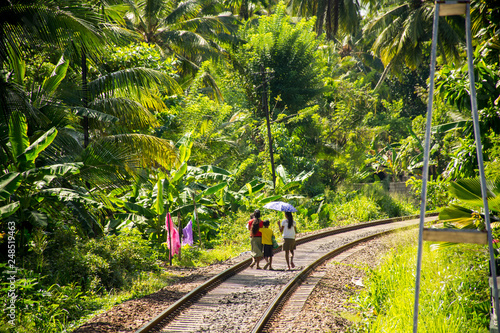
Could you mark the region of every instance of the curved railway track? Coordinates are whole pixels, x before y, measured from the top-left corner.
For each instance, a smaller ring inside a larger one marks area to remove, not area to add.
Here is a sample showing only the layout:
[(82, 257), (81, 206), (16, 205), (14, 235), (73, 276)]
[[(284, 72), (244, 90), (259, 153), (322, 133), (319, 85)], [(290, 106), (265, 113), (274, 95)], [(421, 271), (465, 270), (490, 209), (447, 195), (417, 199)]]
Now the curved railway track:
[[(274, 315), (295, 290), (317, 266), (329, 259), (359, 244), (393, 231), (418, 226), (418, 215), (402, 218), (373, 221), (318, 233), (297, 239), (298, 247), (295, 256), (296, 268), (292, 271), (283, 270), (284, 256), (281, 252), (281, 245), (275, 252), (273, 263), (275, 270), (271, 271), (249, 269), (251, 259), (244, 260), (210, 279), (187, 294), (141, 328), (135, 333), (157, 332), (168, 333), (181, 332), (266, 332)], [(430, 216), (425, 219), (429, 221), (435, 218)]]

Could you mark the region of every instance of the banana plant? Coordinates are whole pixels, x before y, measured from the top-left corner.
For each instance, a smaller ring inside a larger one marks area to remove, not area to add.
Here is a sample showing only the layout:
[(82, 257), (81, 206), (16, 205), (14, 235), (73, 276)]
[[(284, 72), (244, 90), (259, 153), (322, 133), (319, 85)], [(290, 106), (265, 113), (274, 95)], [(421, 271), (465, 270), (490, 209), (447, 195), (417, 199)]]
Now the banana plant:
[(31, 142), (27, 134), (28, 130), (26, 118), (21, 112), (16, 111), (11, 114), (8, 125), (8, 141), (1, 144), (2, 150), (2, 164), (7, 166), (0, 178), (0, 223), (3, 230), (7, 230), (7, 223), (15, 223), (18, 234), (20, 253), (26, 251), (25, 247), (33, 229), (37, 228), (51, 230), (57, 227), (54, 222), (60, 220), (70, 221), (76, 228), (84, 233), (94, 232), (99, 225), (94, 217), (88, 212), (87, 207), (96, 203), (82, 187), (69, 186), (65, 179), (79, 173), (82, 163), (68, 163), (44, 165), (37, 166), (35, 162), (41, 153), (51, 145), (58, 133), (56, 129), (52, 128)]
[(304, 170), (294, 177), (292, 179), (283, 165), (279, 165), (276, 169), (277, 179), (275, 193), (278, 194), (282, 194), (286, 198), (291, 198), (291, 194), (284, 194), (290, 192), (290, 190), (301, 185), (310, 177), (314, 174), (314, 170), (308, 171)]
[[(161, 170), (150, 171), (146, 182), (141, 182), (139, 178), (136, 186), (128, 191), (112, 191), (112, 199), (116, 207), (120, 207), (121, 212), (117, 214), (108, 226), (108, 229), (120, 229), (126, 226), (131, 227), (136, 227), (152, 241), (159, 243), (164, 242), (164, 224), (166, 213), (170, 212), (174, 217), (181, 213), (182, 218), (194, 213), (195, 205), (198, 215), (202, 217), (205, 224), (210, 224), (213, 219), (211, 217), (217, 215), (220, 202), (216, 194), (228, 186), (232, 174), (226, 170), (213, 166), (206, 166), (194, 167), (188, 165), (193, 143), (188, 134), (176, 144), (177, 157), (176, 164), (166, 172)], [(213, 229), (218, 225), (212, 225)]]
[[(441, 211), (439, 215), (439, 221), (444, 223), (448, 227), (462, 229), (476, 229), (482, 231), (486, 230), (484, 214), (482, 210), (484, 206), (482, 197), (480, 180), (476, 178), (474, 179), (465, 179), (451, 182), (449, 191), (451, 195), (463, 203), (463, 205), (453, 204)], [(487, 193), (487, 198), (493, 235), (494, 239), (499, 239), (500, 235), (500, 182), (486, 181)], [(455, 243), (444, 243), (437, 246), (440, 247), (453, 245)]]

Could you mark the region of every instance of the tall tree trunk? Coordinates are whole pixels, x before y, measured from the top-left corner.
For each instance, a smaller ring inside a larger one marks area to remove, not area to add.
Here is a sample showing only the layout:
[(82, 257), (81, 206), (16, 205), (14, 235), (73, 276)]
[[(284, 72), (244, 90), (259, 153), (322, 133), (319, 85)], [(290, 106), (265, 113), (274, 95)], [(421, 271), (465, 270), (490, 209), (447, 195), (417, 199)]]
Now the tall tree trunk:
[(263, 65), (261, 66), (263, 85), (262, 103), (266, 119), (268, 136), (268, 140), (270, 156), (272, 172), (273, 188), (274, 192), (276, 185), (276, 180), (274, 162), (273, 147), (271, 130), (270, 125), (270, 120), (268, 104), (267, 87), (267, 81), (265, 69)]
[(242, 2), (240, 6), (239, 15), (245, 20), (243, 21), (247, 21), (249, 17), (249, 11), (248, 0), (242, 0)]
[(385, 79), (389, 71), (392, 66), (393, 62), (393, 60), (391, 60), (386, 66), (375, 88), (374, 87), (374, 92), (378, 90), (380, 86)]
[[(88, 106), (88, 95), (87, 76), (88, 70), (86, 52), (82, 46), (82, 64), (81, 62), (82, 70), (82, 106), (86, 109)], [(84, 115), (83, 120), (84, 142), (84, 149), (89, 145), (89, 120), (88, 116)]]
[(339, 5), (340, 0), (333, 0), (333, 25), (332, 29), (333, 33), (332, 39), (337, 36), (338, 29), (339, 23)]
[(333, 39), (332, 20), (332, 8), (333, 6), (332, 1), (335, 1), (333, 0), (327, 0), (326, 20), (325, 24), (326, 26), (326, 36), (327, 40), (331, 40)]
[(316, 13), (317, 18), (316, 25), (316, 32), (317, 36), (320, 36), (323, 32), (323, 24), (325, 19), (326, 1), (328, 0), (319, 0), (317, 10), (317, 15)]

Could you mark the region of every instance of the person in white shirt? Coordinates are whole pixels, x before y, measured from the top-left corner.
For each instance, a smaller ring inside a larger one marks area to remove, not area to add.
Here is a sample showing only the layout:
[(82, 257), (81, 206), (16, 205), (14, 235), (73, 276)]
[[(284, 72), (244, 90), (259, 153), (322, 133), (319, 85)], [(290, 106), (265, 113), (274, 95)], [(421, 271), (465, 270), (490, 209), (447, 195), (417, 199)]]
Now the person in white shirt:
[(283, 245), (283, 249), (285, 252), (285, 257), (287, 265), (287, 270), (290, 270), (295, 267), (293, 261), (294, 255), (294, 251), (296, 247), (295, 243), (296, 227), (296, 223), (293, 219), (292, 212), (285, 212), (285, 218), (279, 226), (280, 231), (283, 235), (284, 241)]

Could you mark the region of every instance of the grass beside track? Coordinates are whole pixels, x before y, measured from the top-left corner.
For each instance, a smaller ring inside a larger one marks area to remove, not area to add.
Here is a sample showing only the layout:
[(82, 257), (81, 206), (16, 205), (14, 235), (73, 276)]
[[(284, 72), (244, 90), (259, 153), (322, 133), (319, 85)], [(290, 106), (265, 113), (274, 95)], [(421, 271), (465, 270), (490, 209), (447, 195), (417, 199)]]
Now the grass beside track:
[[(485, 248), (478, 245), (463, 244), (434, 250), (429, 242), (424, 242), (424, 247), (421, 276), (421, 283), (419, 307), (418, 332), (427, 332), (432, 333), (441, 332), (452, 333), (467, 332), (472, 333), (489, 332), (489, 320), (490, 298), (488, 282), (488, 253)], [(354, 301), (358, 306), (358, 321), (350, 332), (413, 332), (413, 320), (418, 231), (412, 231), (403, 236), (395, 236), (391, 238), (394, 243), (391, 250), (381, 259), (380, 265), (369, 273), (367, 288), (355, 297)]]

